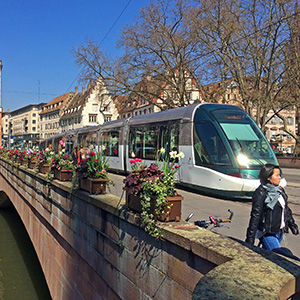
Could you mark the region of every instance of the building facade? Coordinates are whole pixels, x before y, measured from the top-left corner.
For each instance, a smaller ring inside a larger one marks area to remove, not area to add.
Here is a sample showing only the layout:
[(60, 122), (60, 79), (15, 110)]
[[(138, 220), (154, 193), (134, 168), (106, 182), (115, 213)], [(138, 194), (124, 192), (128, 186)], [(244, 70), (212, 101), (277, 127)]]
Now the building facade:
[(10, 111), (8, 110), (7, 112), (3, 112), (2, 115), (2, 121), (1, 119), (2, 125), (2, 129), (1, 127), (2, 133), (2, 145), (3, 147), (7, 147), (9, 143), (9, 123)]
[(72, 98), (67, 104), (61, 111), (60, 116), (60, 123), (61, 131), (64, 132), (75, 129), (84, 127), (97, 125), (106, 122), (118, 119), (118, 111), (114, 103), (113, 99), (104, 85), (103, 81), (99, 80), (94, 83), (92, 80), (86, 89), (84, 86), (80, 94), (76, 88), (75, 93)]
[(137, 83), (135, 88), (135, 92), (130, 94), (128, 98), (124, 97), (123, 102), (123, 106), (124, 107), (120, 106), (120, 118), (132, 117), (139, 115), (148, 114), (161, 111), (161, 106), (163, 109), (167, 109), (167, 105), (164, 104), (171, 101), (174, 105), (174, 108), (184, 105), (190, 105), (196, 102), (202, 102), (203, 100), (202, 94), (197, 86), (196, 81), (187, 71), (185, 74), (185, 94), (184, 103), (180, 103), (176, 92), (174, 87), (175, 85), (168, 84), (162, 81), (158, 80), (154, 77), (149, 76), (143, 79), (138, 83)]
[(68, 105), (74, 95), (75, 94), (71, 92), (60, 96), (53, 99), (48, 103), (44, 106), (43, 105), (42, 110), (40, 113), (40, 139), (44, 139), (59, 133), (61, 132), (60, 123), (60, 114), (64, 107)]
[(14, 146), (19, 147), (31, 147), (39, 144), (39, 132), (40, 120), (39, 113), (41, 112), (42, 108), (46, 103), (41, 103), (39, 104), (31, 104), (24, 107), (11, 112), (7, 113), (8, 121), (8, 147)]

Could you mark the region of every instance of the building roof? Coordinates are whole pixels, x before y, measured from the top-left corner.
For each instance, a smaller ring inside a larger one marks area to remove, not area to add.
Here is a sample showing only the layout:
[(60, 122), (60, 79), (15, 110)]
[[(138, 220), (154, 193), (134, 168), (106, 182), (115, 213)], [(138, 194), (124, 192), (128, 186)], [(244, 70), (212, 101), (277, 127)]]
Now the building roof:
[(15, 116), (23, 113), (28, 112), (34, 109), (35, 108), (39, 109), (38, 110), (42, 109), (42, 107), (47, 103), (40, 103), (38, 104), (30, 104), (21, 108), (15, 110), (10, 112), (9, 114), (12, 116)]
[(90, 87), (85, 91), (82, 92), (84, 93), (76, 93), (71, 100), (63, 109), (61, 117), (62, 120), (65, 119), (75, 116), (81, 115), (82, 111), (87, 99), (91, 93), (94, 87), (93, 85), (92, 87)]
[(61, 109), (61, 106), (51, 107), (56, 104), (62, 103), (68, 99), (73, 96), (74, 93), (72, 92), (70, 92), (63, 95), (57, 97), (51, 100), (50, 102), (43, 106), (43, 109), (41, 113), (40, 111), (40, 115), (48, 113)]

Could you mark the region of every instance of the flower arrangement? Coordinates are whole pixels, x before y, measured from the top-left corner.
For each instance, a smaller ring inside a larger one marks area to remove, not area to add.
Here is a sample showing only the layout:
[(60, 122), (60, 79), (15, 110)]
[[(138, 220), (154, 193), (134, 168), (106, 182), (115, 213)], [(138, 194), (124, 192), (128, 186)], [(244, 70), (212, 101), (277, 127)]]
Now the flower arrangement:
[(54, 156), (54, 152), (49, 150), (48, 148), (43, 151), (40, 151), (38, 157), (38, 165), (50, 164), (49, 165), (52, 163), (52, 160)]
[(17, 163), (23, 164), (25, 162), (26, 164), (26, 152), (25, 150), (21, 151), (15, 150), (15, 159)]
[[(148, 167), (142, 164), (142, 160), (138, 158), (131, 160), (132, 167), (132, 171), (124, 180), (125, 188), (129, 195), (137, 195), (140, 197), (140, 201), (142, 208), (141, 214), (145, 231), (155, 238), (160, 238), (161, 234), (160, 230), (156, 225), (156, 219), (169, 213), (171, 206), (168, 205), (167, 196), (175, 196), (177, 193), (175, 189), (176, 175), (180, 167), (177, 161), (185, 157), (181, 151), (178, 155), (176, 151), (169, 152), (169, 157), (165, 155), (165, 149), (163, 148), (158, 151), (157, 159), (155, 163), (153, 163)], [(155, 205), (152, 204), (154, 197), (155, 199)]]
[(92, 151), (91, 149), (87, 149), (84, 153), (85, 158), (81, 159), (79, 166), (77, 170), (78, 175), (82, 178), (97, 178), (108, 179), (108, 175), (107, 170), (109, 166), (108, 161), (108, 157), (107, 159), (105, 155), (103, 155), (101, 151), (97, 152)]
[(54, 170), (61, 170), (74, 171), (74, 166), (72, 158), (70, 155), (65, 153), (65, 143), (61, 140), (59, 143), (61, 150), (57, 153), (53, 155), (50, 156), (52, 156), (51, 161), (51, 169)]
[(65, 154), (65, 151), (61, 150), (59, 153), (55, 154), (51, 160), (51, 169), (64, 170), (72, 171), (74, 170), (74, 166), (70, 155), (69, 154)]
[(37, 166), (38, 159), (38, 155), (36, 151), (35, 151), (30, 148), (26, 150), (28, 151), (27, 152), (25, 156), (27, 166), (30, 166), (30, 164), (33, 168), (33, 164), (35, 169)]

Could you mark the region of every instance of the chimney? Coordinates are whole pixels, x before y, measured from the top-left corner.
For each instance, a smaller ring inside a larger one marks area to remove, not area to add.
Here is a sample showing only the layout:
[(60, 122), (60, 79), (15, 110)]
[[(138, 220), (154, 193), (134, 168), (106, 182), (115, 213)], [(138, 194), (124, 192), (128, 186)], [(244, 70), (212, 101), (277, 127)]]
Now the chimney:
[(93, 85), (93, 79), (90, 79), (90, 86), (92, 89)]
[(85, 87), (83, 85), (82, 90), (82, 94), (86, 93), (85, 92)]
[(78, 92), (78, 86), (76, 86), (75, 89), (75, 94), (79, 93)]
[(10, 111), (10, 109), (7, 109), (8, 114)]

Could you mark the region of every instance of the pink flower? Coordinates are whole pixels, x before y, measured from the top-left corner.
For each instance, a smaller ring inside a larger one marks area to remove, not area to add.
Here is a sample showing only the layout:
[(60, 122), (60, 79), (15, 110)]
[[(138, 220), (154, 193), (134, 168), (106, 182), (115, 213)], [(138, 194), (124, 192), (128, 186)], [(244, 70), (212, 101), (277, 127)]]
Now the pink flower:
[(130, 160), (130, 163), (134, 164), (136, 162), (134, 158), (133, 160)]

